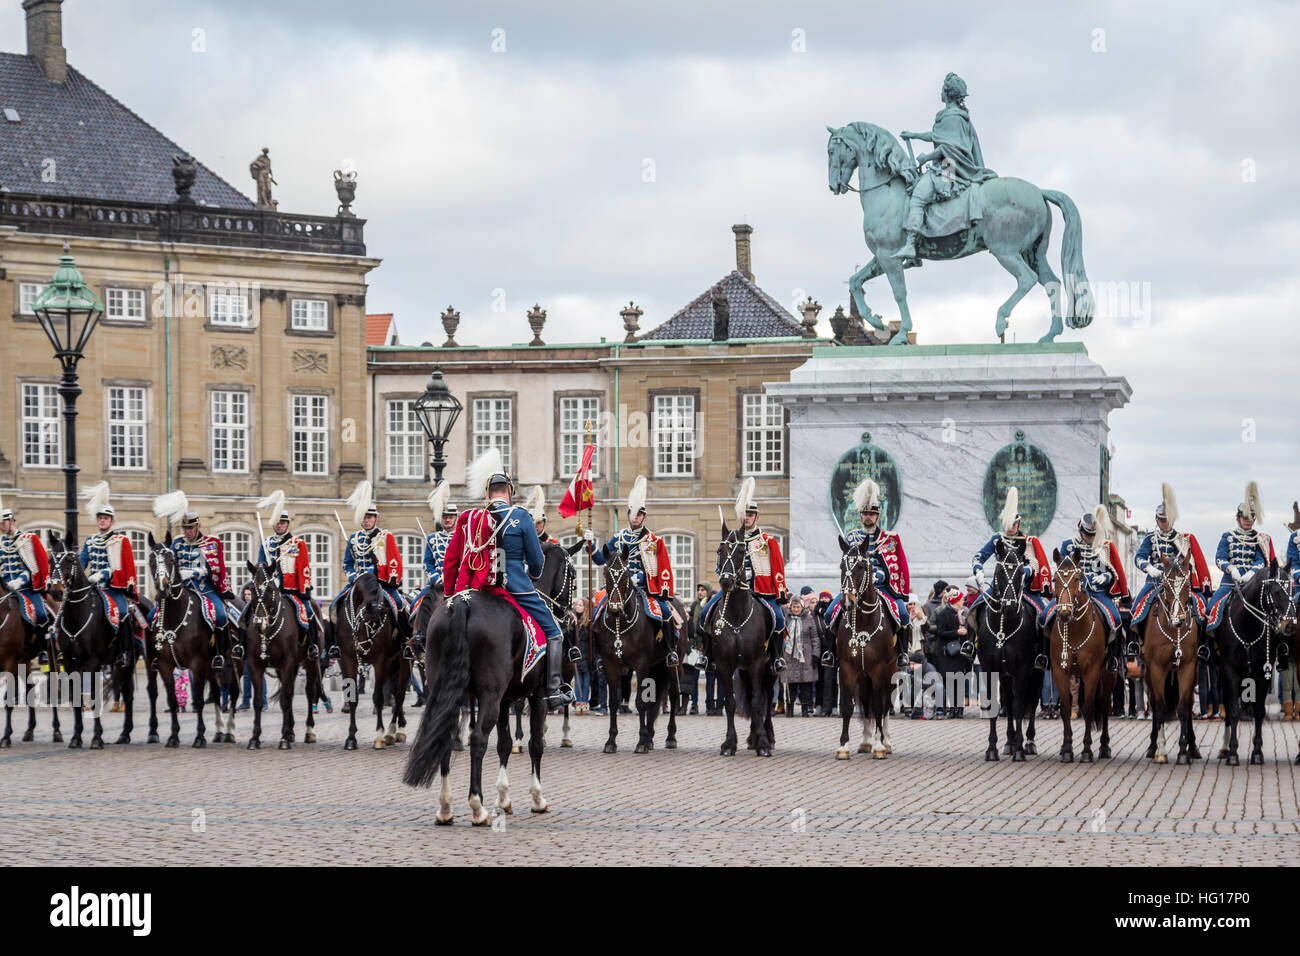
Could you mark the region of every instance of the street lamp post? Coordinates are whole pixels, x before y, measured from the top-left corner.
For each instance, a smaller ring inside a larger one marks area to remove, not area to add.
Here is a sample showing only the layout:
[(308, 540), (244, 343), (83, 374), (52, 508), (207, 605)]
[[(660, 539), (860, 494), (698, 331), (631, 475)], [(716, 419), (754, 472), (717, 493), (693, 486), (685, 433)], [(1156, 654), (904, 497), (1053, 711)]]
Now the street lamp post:
[(414, 403), (414, 410), (428, 441), (433, 445), (432, 465), (435, 483), (440, 482), (446, 462), (443, 453), (443, 449), (464, 406), (450, 392), (439, 368), (435, 366), (424, 392)]
[(82, 390), (78, 383), (77, 366), (84, 353), (88, 340), (104, 310), (103, 303), (86, 285), (65, 243), (60, 263), (47, 287), (35, 300), (33, 310), (52, 345), (63, 372), (59, 392), (62, 399), (65, 424), (64, 449), (65, 501), (65, 536), (68, 547), (74, 547), (78, 539), (76, 498), (77, 488), (76, 438), (75, 433), (76, 401)]

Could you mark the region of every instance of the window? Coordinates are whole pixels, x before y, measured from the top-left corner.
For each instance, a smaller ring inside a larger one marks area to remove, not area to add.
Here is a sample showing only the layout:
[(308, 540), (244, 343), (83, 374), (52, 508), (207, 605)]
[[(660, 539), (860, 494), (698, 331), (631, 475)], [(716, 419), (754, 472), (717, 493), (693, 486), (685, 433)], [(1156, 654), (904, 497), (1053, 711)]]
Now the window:
[(109, 467), (123, 469), (145, 469), (146, 462), (146, 388), (111, 386), (107, 389), (108, 403), (109, 450)]
[(418, 534), (408, 534), (395, 534), (399, 549), (402, 555), (403, 566), (402, 591), (419, 591), (424, 585), (423, 559), (424, 541)]
[(475, 458), (495, 445), (500, 449), (503, 465), (508, 473), (511, 469), (512, 450), (513, 398), (487, 398), (473, 400), (474, 447), (473, 452)]
[(292, 400), (292, 439), (293, 473), (303, 475), (326, 475), (328, 467), (328, 396), (306, 395), (293, 395)]
[(22, 384), (22, 428), (23, 462), (25, 466), (46, 467), (60, 466), (62, 462), (62, 437), (60, 415), (62, 411), (62, 402), (56, 386), (51, 384)]
[(674, 576), (674, 593), (686, 601), (693, 600), (696, 577), (695, 572), (694, 540), (692, 536), (685, 534), (664, 534), (664, 538)]
[(249, 467), (248, 456), (249, 443), (248, 428), (248, 393), (241, 391), (213, 391), (212, 396), (212, 467), (215, 472), (247, 472)]
[(743, 454), (743, 473), (748, 475), (767, 474), (781, 474), (784, 469), (784, 410), (782, 405), (775, 397), (762, 394), (746, 394), (742, 396)]
[(325, 300), (302, 299), (293, 299), (291, 303), (291, 328), (297, 330), (328, 331), (328, 304)]
[(413, 400), (390, 400), (387, 404), (388, 478), (393, 479), (413, 478), (425, 479), (424, 447), (426, 439), (415, 412)]
[(332, 536), (324, 533), (304, 533), (300, 535), (307, 543), (310, 555), (310, 568), (313, 596), (319, 599), (327, 599), (333, 596), (333, 551)]
[(145, 291), (138, 289), (108, 288), (106, 292), (106, 318), (127, 321), (143, 321), (145, 317)]
[(36, 300), (46, 287), (38, 283), (23, 283), (19, 284), (19, 310), (22, 315), (34, 315), (33, 307)]
[[(588, 549), (582, 548), (570, 558), (577, 572), (576, 581), (575, 598), (587, 599), (588, 595), (588, 581), (587, 570), (589, 563)], [(559, 542), (567, 549), (578, 541), (578, 535), (570, 534), (562, 537)], [(603, 586), (599, 569), (593, 569), (592, 578), (593, 587), (598, 590)]]
[(216, 536), (222, 543), (224, 557), (228, 573), (229, 588), (239, 597), (242, 584), (250, 577), (247, 569), (246, 562), (255, 560), (256, 556), (253, 546), (255, 536), (251, 532), (235, 530), (219, 532)]
[(226, 291), (212, 291), (209, 296), (209, 320), (211, 324), (239, 327), (247, 327), (249, 323), (248, 299), (243, 293)]
[(146, 531), (137, 530), (127, 530), (123, 533), (128, 537), (135, 565), (137, 592), (143, 597), (152, 598), (153, 581), (149, 571), (148, 562), (149, 554)]
[(695, 399), (693, 395), (657, 395), (654, 400), (654, 422), (655, 476), (689, 476), (694, 474), (695, 422)]
[[(584, 397), (561, 397), (559, 409), (560, 435), (560, 476), (566, 478), (573, 477), (580, 466), (584, 447), (586, 443), (586, 422), (590, 421), (592, 425), (592, 439), (594, 444), (598, 425), (600, 406), (599, 396)], [(593, 455), (591, 474), (594, 479), (597, 473), (597, 456)]]

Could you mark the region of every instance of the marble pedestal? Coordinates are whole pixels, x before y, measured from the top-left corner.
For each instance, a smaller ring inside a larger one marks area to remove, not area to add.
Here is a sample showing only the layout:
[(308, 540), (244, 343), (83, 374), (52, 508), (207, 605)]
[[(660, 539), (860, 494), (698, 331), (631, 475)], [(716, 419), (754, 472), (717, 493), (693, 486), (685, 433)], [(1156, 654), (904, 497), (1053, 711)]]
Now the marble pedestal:
[[(971, 573), (971, 556), (993, 533), (985, 501), (994, 478), (1018, 481), (1027, 507), (1034, 510), (1047, 551), (1072, 534), (1080, 515), (1093, 508), (1107, 491), (1108, 413), (1127, 404), (1132, 392), (1125, 378), (1111, 376), (1089, 356), (1081, 343), (816, 348), (808, 362), (792, 371), (788, 382), (765, 383), (767, 393), (779, 397), (789, 411), (790, 463), (790, 531), (787, 564), (790, 585), (838, 590), (840, 526), (832, 503), (831, 480), (839, 468), (839, 501), (850, 475), (893, 469), (897, 496), (887, 511), (902, 539), (911, 572), (912, 590), (922, 597), (938, 577), (960, 585)], [(851, 506), (844, 526), (857, 526)], [(1032, 479), (1050, 472), (1054, 481)], [(992, 477), (989, 465), (1001, 453)]]

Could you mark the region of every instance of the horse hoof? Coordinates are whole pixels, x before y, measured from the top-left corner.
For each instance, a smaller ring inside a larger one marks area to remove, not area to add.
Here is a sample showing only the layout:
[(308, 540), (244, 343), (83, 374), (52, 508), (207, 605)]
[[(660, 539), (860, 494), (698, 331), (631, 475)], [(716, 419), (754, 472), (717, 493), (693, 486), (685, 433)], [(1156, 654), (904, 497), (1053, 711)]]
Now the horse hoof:
[(1146, 752), (1146, 758), (1150, 759), (1156, 757), (1157, 753), (1157, 746), (1153, 742), (1148, 748)]
[(1234, 753), (1230, 753), (1226, 758), (1226, 762), (1228, 766), (1239, 766), (1239, 756)]
[(441, 815), (435, 816), (435, 825), (442, 826), (451, 826), (454, 822), (454, 816), (449, 816), (444, 819)]
[(857, 752), (864, 754), (872, 753), (873, 749), (871, 745), (864, 742), (859, 745)]
[(725, 757), (728, 756), (736, 756), (736, 747), (725, 744), (720, 747), (720, 755)]
[(1181, 753), (1177, 755), (1175, 763), (1178, 765), (1190, 765), (1191, 761), (1190, 755), (1186, 753)]
[(1026, 756), (1023, 750), (1019, 749), (1014, 749), (1011, 756), (1012, 762), (1026, 762)]
[(292, 749), (292, 743), (285, 739), (282, 739), (278, 745), (278, 750), (287, 750)]
[(172, 736), (167, 739), (165, 746), (167, 748), (179, 748), (179, 738), (176, 736)]
[(560, 745), (562, 749), (570, 749), (574, 747), (572, 740), (568, 738), (562, 740)]
[[(104, 747), (104, 743), (102, 737), (93, 737), (89, 749), (96, 750), (102, 750)], [(1262, 756), (1261, 761), (1262, 763)]]
[(1097, 755), (1099, 759), (1109, 759), (1113, 757), (1113, 754), (1109, 745), (1102, 745), (1099, 749)]
[(851, 751), (847, 748), (838, 748), (835, 754), (835, 758), (837, 761), (842, 760), (846, 761), (851, 759)]
[[(62, 734), (56, 731), (52, 736), (52, 742), (57, 743), (63, 742), (64, 738)], [(30, 735), (25, 735), (24, 738), (25, 741), (32, 739)]]
[(616, 753), (618, 749), (616, 744), (611, 741), (606, 743), (603, 749), (603, 753), (609, 754)]
[(146, 743), (157, 743), (161, 740), (157, 733), (152, 732), (147, 736)]
[(1264, 762), (1262, 752), (1258, 751), (1253, 751), (1248, 762), (1252, 765), (1262, 765)]
[(1011, 755), (1012, 751), (1012, 748), (1010, 743), (1003, 744), (1002, 755)]
[(1064, 763), (1071, 763), (1075, 760), (1072, 751), (1062, 750), (1059, 755), (1060, 761)]
[(247, 749), (252, 750), (257, 750), (261, 748), (260, 740), (256, 738), (249, 740), (247, 745)]
[(771, 749), (766, 747), (761, 747), (756, 749), (756, 756), (761, 757), (771, 757), (772, 753)]
[(1154, 762), (1159, 765), (1163, 765), (1168, 763), (1168, 759), (1167, 755), (1163, 754), (1156, 754), (1154, 758)]
[(482, 819), (476, 819), (472, 813), (471, 818), (471, 825), (474, 827), (480, 827), (489, 826), (491, 823), (491, 816), (485, 813)]
[(678, 745), (675, 738), (670, 738), (665, 741), (665, 749), (677, 749)]
[(1094, 754), (1089, 750), (1085, 750), (1080, 753), (1079, 760), (1080, 763), (1094, 763)]
[(312, 731), (307, 731), (304, 736), (304, 743), (314, 743), (317, 739), (316, 734)]
[(873, 759), (881, 760), (887, 758), (888, 752), (884, 748), (881, 748), (873, 750), (872, 755)]
[(130, 734), (123, 732), (114, 742), (115, 745), (126, 745), (130, 743)]
[[(30, 742), (34, 740), (34, 736), (33, 732), (29, 731), (22, 736), (21, 741), (24, 742)], [(60, 739), (56, 736), (56, 743)]]
[(395, 738), (396, 743), (405, 743), (407, 739), (407, 735), (404, 731), (400, 731), (396, 733)]
[(10, 749), (12, 745), (11, 743), (11, 739), (7, 737), (0, 739), (0, 749)]
[(373, 749), (378, 750), (385, 749), (386, 744), (383, 738), (377, 738), (374, 742)]
[(82, 742), (81, 738), (77, 737), (73, 737), (69, 742), (68, 749), (82, 749)]
[(998, 750), (994, 747), (990, 747), (985, 754), (985, 758), (986, 762), (992, 761), (994, 762), (999, 760)]
[(515, 742), (512, 746), (511, 754), (521, 754), (523, 749), (521, 745)]
[(358, 746), (355, 738), (348, 738), (345, 742), (345, 750), (348, 750), (352, 751), (357, 750)]
[(645, 754), (649, 752), (649, 747), (644, 743), (638, 743), (634, 749), (634, 754)]
[(512, 802), (509, 801), (503, 805), (501, 804), (496, 804), (496, 809), (508, 815), (513, 815), (513, 807)]
[(464, 742), (458, 737), (453, 740), (452, 749), (453, 752), (463, 752), (465, 749)]
[(1024, 747), (1024, 753), (1028, 755), (1037, 755), (1037, 749), (1035, 743), (1032, 741), (1028, 741)]
[(549, 803), (544, 802), (539, 805), (534, 805), (530, 807), (530, 812), (537, 814), (544, 814), (549, 812)]
[(197, 737), (193, 742), (192, 747), (196, 749), (204, 749), (207, 745), (207, 740), (203, 737)]

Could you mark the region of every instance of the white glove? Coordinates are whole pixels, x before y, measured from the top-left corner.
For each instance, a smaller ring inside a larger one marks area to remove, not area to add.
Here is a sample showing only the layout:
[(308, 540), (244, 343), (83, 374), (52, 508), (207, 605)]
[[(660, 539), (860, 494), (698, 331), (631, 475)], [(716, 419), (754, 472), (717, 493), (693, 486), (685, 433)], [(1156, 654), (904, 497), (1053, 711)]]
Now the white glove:
[(985, 576), (982, 568), (975, 571), (975, 577), (978, 589), (982, 591), (985, 587)]
[(22, 583), (20, 579), (16, 578), (8, 581), (6, 583), (7, 588), (11, 591), (17, 591), (22, 587)]
[(1100, 589), (1105, 586), (1105, 578), (1101, 575), (1095, 574), (1088, 577), (1091, 588)]
[(188, 581), (197, 576), (197, 572), (193, 569), (186, 568), (181, 570), (180, 576), (183, 581)]
[(593, 529), (586, 529), (583, 533), (583, 539), (587, 542), (594, 543), (595, 538)]
[(1162, 576), (1162, 568), (1154, 564), (1149, 565), (1146, 573), (1148, 578), (1158, 578)]
[(108, 572), (104, 571), (98, 571), (89, 576), (90, 582), (97, 584), (103, 584), (107, 582), (109, 578)]
[(1243, 577), (1240, 571), (1234, 566), (1229, 566), (1228, 571), (1233, 580), (1238, 583), (1243, 582)]
[(1245, 584), (1252, 580), (1255, 575), (1255, 571), (1253, 570), (1248, 571), (1241, 575), (1240, 580), (1241, 584)]

